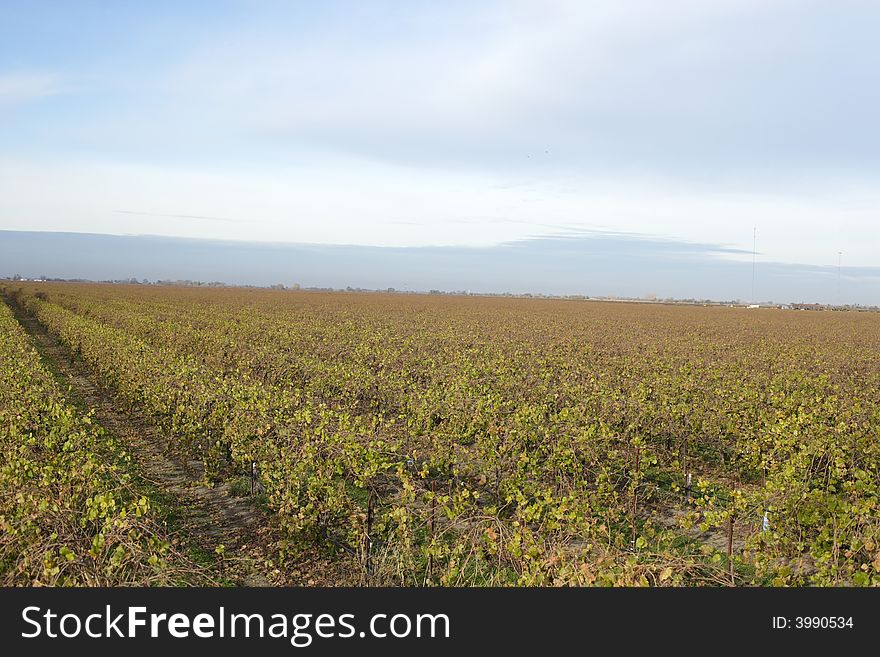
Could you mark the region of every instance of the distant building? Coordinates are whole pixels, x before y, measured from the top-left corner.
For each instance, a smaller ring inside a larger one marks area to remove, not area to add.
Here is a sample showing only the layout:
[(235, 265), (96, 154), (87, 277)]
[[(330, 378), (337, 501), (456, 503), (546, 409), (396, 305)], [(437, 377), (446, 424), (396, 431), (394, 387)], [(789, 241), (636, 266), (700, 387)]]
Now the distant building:
[(813, 303), (800, 303), (798, 304), (791, 304), (791, 308), (794, 310), (812, 310), (814, 311), (819, 310), (823, 310), (824, 308), (823, 304)]

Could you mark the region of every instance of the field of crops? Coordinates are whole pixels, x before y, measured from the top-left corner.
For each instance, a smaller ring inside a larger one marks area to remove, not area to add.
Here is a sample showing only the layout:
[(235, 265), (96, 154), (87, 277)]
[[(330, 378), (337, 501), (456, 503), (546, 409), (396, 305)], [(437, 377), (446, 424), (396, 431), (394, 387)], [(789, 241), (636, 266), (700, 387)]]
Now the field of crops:
[[(352, 581), (372, 585), (878, 585), (880, 577), (880, 316), (871, 313), (807, 312), (520, 299), (95, 285), (8, 283), (6, 291), (64, 342), (114, 395), (172, 436), (179, 453), (202, 462), (207, 479), (237, 479), (270, 514), (276, 563), (282, 569), (307, 547), (348, 564)], [(24, 487), (35, 501), (42, 486), (51, 505), (57, 484), (10, 466), (24, 447), (10, 405), (19, 394), (43, 402), (39, 358), (27, 350), (9, 360), (22, 336), (4, 309), (0, 399), (5, 467), (2, 476), (5, 524), (12, 495)], [(40, 417), (53, 437), (40, 458), (55, 459), (68, 443), (97, 440), (79, 423), (74, 433), (45, 411)], [(99, 466), (78, 449), (69, 473)], [(70, 484), (102, 490), (103, 479)], [(4, 569), (11, 567), (11, 546), (3, 545)]]
[(6, 305), (0, 304), (0, 476), (0, 582), (4, 585), (85, 585), (89, 586), (175, 584), (187, 581), (192, 569), (185, 559), (174, 551), (150, 501), (134, 481), (130, 469), (130, 458), (123, 446), (68, 401)]

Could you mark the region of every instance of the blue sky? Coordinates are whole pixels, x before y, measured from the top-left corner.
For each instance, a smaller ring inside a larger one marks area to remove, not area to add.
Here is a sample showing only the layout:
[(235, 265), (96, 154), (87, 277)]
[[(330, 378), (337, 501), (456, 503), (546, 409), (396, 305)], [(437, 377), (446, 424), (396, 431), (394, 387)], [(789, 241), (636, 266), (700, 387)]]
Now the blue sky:
[[(0, 3), (0, 229), (173, 236), (232, 240), (393, 247), (484, 248), (565, 236), (617, 235), (622, 240), (704, 245), (720, 267), (750, 261), (753, 226), (758, 226), (759, 263), (812, 267), (834, 278), (841, 251), (847, 290), (869, 289), (863, 273), (878, 264), (876, 230), (880, 198), (880, 66), (880, 4), (864, 1), (767, 0), (568, 2), (6, 2)], [(670, 293), (690, 297), (686, 282), (669, 275)], [(634, 274), (657, 280), (665, 271), (654, 265)]]

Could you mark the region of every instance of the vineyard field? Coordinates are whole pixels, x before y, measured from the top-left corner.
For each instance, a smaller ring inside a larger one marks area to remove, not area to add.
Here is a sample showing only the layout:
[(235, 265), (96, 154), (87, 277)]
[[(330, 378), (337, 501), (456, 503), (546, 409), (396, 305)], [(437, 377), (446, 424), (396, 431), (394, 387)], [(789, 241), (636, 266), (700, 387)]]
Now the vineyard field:
[(166, 585), (206, 582), (196, 567), (172, 545), (162, 511), (153, 504), (151, 492), (138, 481), (125, 446), (96, 423), (92, 414), (75, 406), (59, 386), (7, 306), (0, 304), (0, 444), (3, 456), (0, 471), (0, 580), (4, 585), (71, 586)]
[[(134, 582), (167, 583), (173, 577), (175, 556), (151, 519), (149, 504), (126, 484), (124, 449), (66, 400), (9, 308), (37, 319), (120, 407), (142, 416), (167, 437), (181, 462), (199, 462), (203, 484), (234, 488), (264, 514), (272, 569), (291, 575), (307, 553), (336, 564), (336, 584), (422, 586), (880, 586), (880, 315), (519, 298), (62, 283), (6, 283), (0, 317), (0, 440), (3, 444), (0, 574), (9, 582), (43, 581), (79, 585)], [(95, 519), (75, 516), (109, 498)]]

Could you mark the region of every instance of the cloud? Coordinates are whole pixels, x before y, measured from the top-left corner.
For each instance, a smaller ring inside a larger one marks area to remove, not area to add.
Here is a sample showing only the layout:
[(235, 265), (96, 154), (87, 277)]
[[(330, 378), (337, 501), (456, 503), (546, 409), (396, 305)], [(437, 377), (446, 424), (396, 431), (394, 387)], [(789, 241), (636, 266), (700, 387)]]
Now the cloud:
[[(391, 3), (246, 3), (184, 20), (175, 4), (152, 7), (122, 23), (97, 15), (89, 23), (92, 32), (114, 34), (113, 43), (83, 37), (65, 68), (84, 86), (73, 102), (54, 112), (16, 112), (3, 134), (6, 159), (0, 161), (0, 227), (121, 233), (155, 232), (173, 236), (406, 247), (447, 246), (487, 247), (541, 236), (601, 231), (728, 247), (719, 257), (748, 262), (756, 224), (760, 259), (820, 266), (836, 263), (838, 249), (853, 267), (876, 263), (873, 237), (880, 200), (880, 133), (873, 127), (880, 112), (880, 69), (877, 65), (880, 8), (867, 1), (764, 0), (571, 2)], [(69, 44), (52, 51), (51, 29), (27, 43), (33, 69), (61, 67)], [(36, 97), (62, 88), (57, 78), (11, 84), (7, 75), (7, 98)]]
[(56, 74), (28, 72), (30, 73), (0, 73), (0, 108), (21, 105), (66, 92), (67, 88)]
[(289, 166), (247, 171), (222, 171), (73, 160), (0, 159), (0, 228), (23, 230), (70, 230), (114, 234), (150, 233), (184, 237), (210, 237), (237, 240), (402, 246), (488, 246), (540, 236), (597, 232), (650, 236), (656, 239), (726, 245), (725, 259), (750, 259), (753, 226), (758, 225), (757, 246), (760, 259), (821, 266), (837, 263), (837, 251), (843, 251), (848, 266), (871, 266), (876, 263), (875, 241), (866, 238), (875, 232), (880, 193), (872, 186), (844, 185), (829, 193), (751, 192), (696, 189), (669, 180), (645, 178), (598, 178), (574, 175), (558, 180), (532, 182), (527, 187), (500, 185), (505, 176), (459, 172), (441, 172), (374, 164), (365, 170), (360, 161), (341, 159), (311, 166)]
[(871, 117), (880, 105), (880, 80), (871, 30), (879, 26), (880, 13), (846, 2), (862, 20), (846, 20), (844, 9), (782, 0), (756, 2), (650, 2), (631, 0), (618, 3), (564, 2), (485, 4), (454, 10), (413, 5), (393, 14), (347, 8), (345, 20), (318, 21), (292, 39), (283, 19), (276, 28), (265, 24), (202, 43), (154, 83), (169, 100), (169, 118), (183, 106), (206, 117), (206, 127), (246, 135), (254, 148), (345, 153), (408, 166), (535, 171), (544, 175), (572, 167), (591, 172), (645, 171), (716, 181), (736, 176), (766, 186), (800, 178), (805, 172), (868, 167), (880, 172), (879, 150)]
[(243, 220), (223, 217), (183, 214), (175, 214), (148, 212), (125, 210), (116, 210), (113, 212), (120, 214), (126, 214), (130, 215), (182, 219), (190, 219), (225, 222), (238, 223)]
[[(687, 243), (611, 234), (583, 235), (577, 238), (541, 238), (490, 247), (423, 247), (411, 248), (338, 245), (274, 244), (168, 238), (0, 231), (0, 275), (79, 277), (95, 279), (145, 278), (184, 279), (265, 285), (279, 283), (315, 286), (455, 290), (637, 296), (649, 295), (721, 299), (747, 298), (751, 295), (752, 263), (717, 257), (724, 245)], [(836, 267), (815, 267), (767, 262), (758, 267), (756, 295), (759, 300), (840, 302), (880, 304), (879, 268), (844, 268), (839, 295)]]

